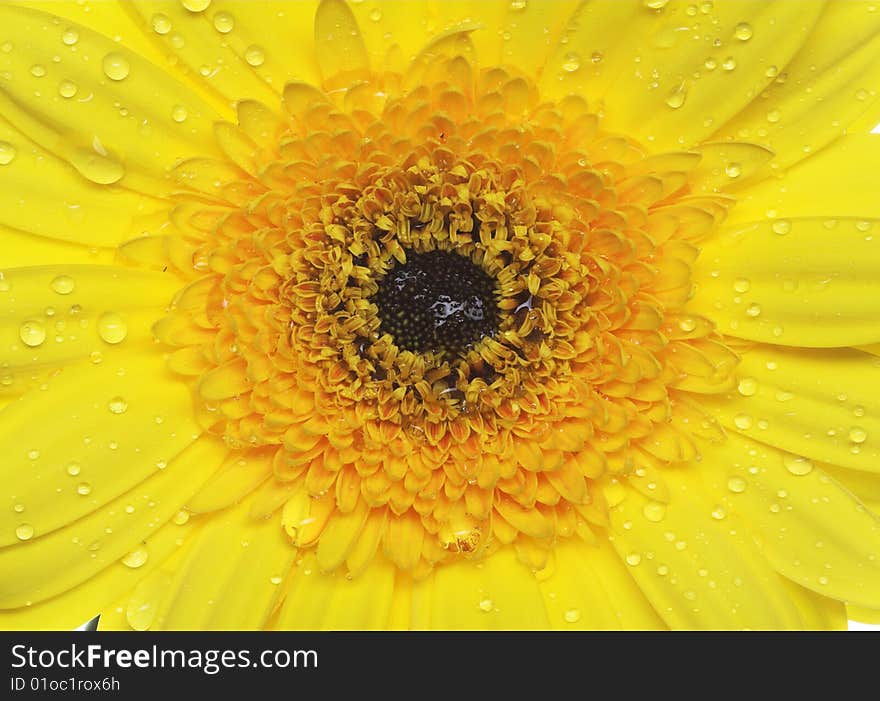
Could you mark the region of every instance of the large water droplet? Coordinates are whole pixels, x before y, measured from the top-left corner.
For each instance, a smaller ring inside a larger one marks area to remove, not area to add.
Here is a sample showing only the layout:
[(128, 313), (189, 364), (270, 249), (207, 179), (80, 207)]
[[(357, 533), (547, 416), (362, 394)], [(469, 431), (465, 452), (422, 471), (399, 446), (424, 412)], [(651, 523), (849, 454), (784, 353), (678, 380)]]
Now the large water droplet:
[(850, 430), (848, 435), (850, 440), (855, 443), (862, 443), (866, 441), (868, 436), (867, 432), (864, 428), (857, 426), (853, 426)]
[(564, 616), (565, 621), (569, 623), (575, 623), (581, 619), (581, 612), (577, 609), (569, 609), (565, 611)]
[(75, 96), (78, 89), (76, 84), (72, 81), (68, 79), (60, 81), (58, 88), (58, 94), (65, 98), (69, 99)]
[(727, 486), (729, 490), (734, 493), (741, 493), (745, 491), (747, 487), (747, 481), (741, 477), (735, 476), (728, 479)]
[(71, 164), (86, 178), (94, 183), (108, 185), (120, 181), (125, 174), (125, 169), (120, 162), (105, 151), (103, 153), (89, 148), (77, 148), (70, 157)]
[(19, 335), (23, 343), (30, 347), (36, 347), (40, 345), (45, 341), (46, 335), (46, 329), (42, 322), (38, 320), (28, 320), (23, 323), (19, 330)]
[(741, 41), (747, 41), (752, 38), (753, 34), (752, 28), (750, 24), (746, 22), (741, 22), (736, 26), (734, 34), (737, 39)]
[(128, 407), (128, 403), (123, 397), (117, 396), (109, 400), (108, 407), (111, 413), (118, 414), (124, 414)]
[(160, 35), (164, 35), (171, 31), (172, 27), (171, 21), (166, 14), (156, 13), (151, 17), (151, 24), (153, 31)]
[(16, 149), (14, 145), (5, 141), (0, 141), (0, 165), (7, 165), (13, 161), (16, 155)]
[(261, 46), (255, 45), (250, 45), (245, 52), (245, 60), (250, 66), (257, 67), (262, 65), (265, 60), (265, 53)]
[(668, 95), (665, 101), (668, 106), (673, 109), (680, 109), (684, 104), (687, 97), (687, 91), (685, 83), (682, 82)]
[(107, 77), (115, 81), (120, 81), (125, 79), (130, 74), (130, 64), (123, 54), (114, 51), (107, 54), (104, 58), (102, 62), (103, 71)]
[(183, 7), (189, 11), (195, 13), (202, 12), (210, 6), (212, 0), (180, 0)]
[(145, 564), (148, 559), (148, 551), (142, 547), (134, 550), (125, 555), (122, 559), (122, 563), (129, 568), (138, 568)]
[(810, 473), (813, 469), (813, 463), (805, 457), (790, 454), (783, 457), (783, 463), (785, 467), (790, 473), (798, 476), (802, 476)]
[(35, 531), (32, 525), (27, 523), (23, 523), (16, 527), (15, 532), (18, 539), (24, 541), (28, 540), (33, 537)]
[(666, 513), (666, 505), (660, 502), (648, 502), (643, 508), (643, 514), (647, 520), (654, 522), (658, 522), (662, 521)]
[(235, 26), (234, 18), (229, 12), (217, 12), (214, 16), (213, 21), (213, 25), (216, 31), (225, 34), (231, 32)]
[(78, 30), (72, 27), (68, 27), (62, 34), (62, 42), (66, 45), (71, 46), (76, 44), (79, 38)]
[(569, 52), (564, 57), (562, 67), (564, 71), (571, 73), (577, 71), (580, 67), (580, 55), (574, 52)]
[(120, 315), (114, 312), (106, 312), (99, 317), (97, 326), (99, 335), (101, 339), (110, 344), (117, 344), (124, 340), (127, 334), (127, 325)]
[(61, 295), (66, 295), (71, 293), (75, 287), (75, 283), (72, 277), (65, 275), (61, 275), (56, 277), (51, 281), (50, 285), (53, 291)]

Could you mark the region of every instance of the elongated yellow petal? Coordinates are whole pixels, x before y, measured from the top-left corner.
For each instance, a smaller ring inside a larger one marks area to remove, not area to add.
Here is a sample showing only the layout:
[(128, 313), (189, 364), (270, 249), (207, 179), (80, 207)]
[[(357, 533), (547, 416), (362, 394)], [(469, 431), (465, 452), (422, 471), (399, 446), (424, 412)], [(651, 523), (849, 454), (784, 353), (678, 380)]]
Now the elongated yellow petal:
[(583, 629), (591, 630), (612, 629), (666, 629), (665, 625), (606, 539), (601, 536), (594, 547), (577, 538), (567, 539), (554, 547), (551, 562), (538, 576), (550, 626), (566, 630)]
[(631, 490), (612, 512), (613, 544), (619, 555), (629, 565), (632, 576), (667, 624), (673, 628), (700, 629), (797, 628), (801, 626), (801, 618), (774, 570), (764, 559), (743, 530), (746, 524), (729, 525), (712, 516), (713, 505), (703, 497), (698, 475), (686, 470), (669, 470), (663, 474), (672, 492), (670, 502), (660, 513), (648, 507), (649, 501)]
[(697, 290), (689, 307), (714, 319), (722, 332), (742, 338), (787, 346), (834, 347), (871, 343), (880, 340), (880, 238), (876, 221), (864, 219), (780, 219), (733, 228), (706, 243), (693, 269)]
[(737, 371), (738, 377), (737, 389), (726, 396), (705, 397), (702, 404), (711, 409), (726, 427), (797, 455), (855, 469), (880, 473), (880, 401), (880, 359), (853, 349), (800, 350), (760, 345), (745, 351)]
[(358, 577), (348, 578), (343, 573), (321, 574), (315, 555), (310, 553), (305, 555), (302, 560), (290, 573), (290, 581), (282, 608), (274, 625), (279, 629), (290, 630), (368, 630), (386, 628), (390, 619), (392, 597), (395, 587), (395, 567), (383, 558), (376, 558)]
[(702, 11), (686, 12), (690, 3), (673, 0), (655, 8), (649, 3), (599, 0), (582, 3), (557, 49), (548, 61), (540, 85), (551, 97), (573, 92), (604, 103), (608, 125), (666, 150), (699, 143), (759, 96), (761, 90), (773, 80), (767, 73), (768, 65), (784, 66), (806, 40), (823, 5), (818, 2), (794, 3), (783, 0), (717, 0)]
[[(117, 628), (130, 630), (123, 601), (127, 605), (133, 591), (140, 581), (168, 563), (176, 553), (187, 547), (192, 537), (193, 525), (182, 513), (147, 537), (144, 543), (136, 544), (128, 557), (109, 565), (84, 582), (50, 599), (24, 607), (0, 610), (0, 630), (72, 630), (101, 613), (101, 627), (106, 628), (111, 618), (119, 621)], [(118, 611), (110, 611), (117, 606), (122, 608)]]
[(206, 519), (198, 538), (177, 570), (157, 606), (157, 615), (151, 627), (176, 630), (187, 629), (250, 629), (262, 627), (280, 596), (284, 579), (296, 553), (277, 516), (263, 519), (255, 519), (249, 514), (250, 504), (245, 500), (226, 511), (199, 518)]
[(19, 392), (28, 387), (32, 375), (67, 363), (88, 361), (98, 365), (104, 358), (122, 350), (148, 351), (154, 347), (150, 327), (161, 314), (176, 286), (171, 276), (130, 270), (109, 266), (81, 266), (60, 265), (9, 269), (2, 272), (0, 298), (0, 359), (6, 379), (0, 388), (4, 392)]
[(876, 165), (880, 157), (880, 134), (849, 134), (787, 170), (782, 178), (768, 178), (737, 193), (737, 201), (725, 224), (729, 228), (770, 218), (784, 220), (793, 217), (816, 217), (828, 220), (844, 217), (871, 219), (880, 218), (880, 200), (876, 196), (880, 181)]
[[(821, 15), (798, 53), (786, 64), (771, 56), (760, 68), (770, 80), (760, 95), (742, 113), (725, 125), (715, 136), (722, 138), (753, 139), (768, 146), (777, 153), (776, 167), (784, 167), (808, 157), (848, 131), (852, 125), (872, 113), (871, 127), (880, 119), (878, 87), (880, 83), (880, 66), (876, 59), (880, 44), (880, 16), (874, 3), (866, 0), (832, 1), (826, 3)], [(785, 2), (794, 12), (806, 14), (819, 7), (819, 3)]]
[[(189, 390), (166, 371), (161, 355), (129, 353), (97, 365), (89, 364), (65, 369), (42, 389), (33, 390), (0, 414), (0, 438), (8, 448), (0, 469), (5, 490), (15, 507), (0, 511), (0, 546), (18, 543), (20, 523), (25, 522), (42, 536), (106, 505), (168, 465), (202, 432), (194, 420)], [(47, 402), (55, 405), (51, 420), (45, 421)]]
[[(180, 3), (158, 1), (126, 3), (144, 32), (166, 53), (170, 52), (179, 60), (181, 68), (200, 89), (207, 91), (225, 108), (237, 101), (247, 98), (259, 99), (275, 107), (281, 89), (288, 80), (318, 81), (317, 67), (314, 60), (314, 37), (313, 26), (317, 0), (286, 1), (282, 0), (254, 3), (237, 0), (215, 0), (202, 11), (189, 11)], [(271, 31), (266, 31), (267, 23), (271, 23)]]
[(215, 439), (203, 438), (193, 444), (164, 470), (159, 470), (136, 487), (88, 515), (65, 527), (43, 535), (30, 528), (23, 511), (17, 533), (20, 542), (0, 549), (0, 568), (5, 573), (16, 573), (0, 580), (0, 608), (12, 608), (43, 601), (78, 585), (142, 545), (143, 541), (177, 513), (186, 501), (218, 466), (226, 452), (224, 445)]
[(550, 626), (538, 580), (533, 572), (518, 560), (513, 548), (508, 547), (500, 550), (481, 562), (461, 561), (453, 562), (436, 569), (430, 577), (413, 585), (412, 598), (412, 620), (417, 627), (428, 626), (434, 629), (470, 629), (475, 630), (544, 629)]
[[(129, 191), (117, 186), (102, 186), (89, 181), (65, 160), (27, 138), (4, 119), (0, 119), (0, 140), (10, 161), (0, 168), (0, 223), (15, 229), (86, 246), (113, 246), (162, 224), (167, 218), (169, 205), (161, 200)], [(0, 263), (3, 267), (15, 265), (53, 262), (37, 256), (39, 240), (4, 235)], [(31, 259), (21, 260), (22, 255), (29, 255)], [(65, 262), (78, 262), (69, 258)], [(98, 262), (93, 255), (91, 262)]]
[(702, 446), (701, 472), (706, 485), (727, 511), (739, 514), (760, 539), (762, 553), (779, 572), (805, 587), (820, 594), (861, 606), (880, 608), (880, 519), (819, 468), (800, 463), (792, 464), (789, 454), (730, 432), (726, 443)]
[[(42, 12), (10, 6), (5, 3), (0, 6), (1, 39), (10, 41), (14, 49), (0, 54), (0, 69), (13, 77), (4, 81), (0, 99), (3, 116), (24, 134), (44, 148), (69, 162), (85, 181), (103, 185), (116, 183), (153, 193), (165, 188), (160, 178), (177, 159), (192, 156), (194, 151), (209, 155), (216, 153), (210, 126), (217, 115), (196, 94), (135, 53), (84, 26), (75, 26), (76, 41), (65, 43), (65, 26)], [(63, 93), (75, 91), (80, 98), (64, 98)]]
[(0, 269), (43, 265), (76, 264), (108, 265), (114, 261), (117, 252), (109, 248), (99, 248), (23, 232), (0, 224), (0, 239), (3, 243), (2, 255), (0, 255)]

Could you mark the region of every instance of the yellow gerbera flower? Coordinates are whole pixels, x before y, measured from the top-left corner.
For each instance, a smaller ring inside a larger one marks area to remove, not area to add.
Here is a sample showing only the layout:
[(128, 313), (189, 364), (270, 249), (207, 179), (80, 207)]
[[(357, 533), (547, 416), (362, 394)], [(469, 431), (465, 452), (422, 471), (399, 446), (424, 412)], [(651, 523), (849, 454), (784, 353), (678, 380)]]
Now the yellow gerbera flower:
[(0, 628), (68, 628), (100, 612), (105, 628), (834, 628), (880, 616), (880, 259), (879, 138), (867, 133), (880, 119), (880, 8), (875, 2), (768, 0), (515, 0), (475, 1), (129, 2), (0, 3), (0, 437), (5, 503), (0, 514)]

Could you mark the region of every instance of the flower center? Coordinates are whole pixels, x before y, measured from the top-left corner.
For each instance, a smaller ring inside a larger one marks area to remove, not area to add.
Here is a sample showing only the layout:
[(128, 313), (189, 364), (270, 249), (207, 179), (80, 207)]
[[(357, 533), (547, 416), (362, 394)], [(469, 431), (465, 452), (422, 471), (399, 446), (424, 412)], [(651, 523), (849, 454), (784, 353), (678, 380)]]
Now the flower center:
[[(217, 130), (230, 165), (196, 159), (177, 168), (182, 201), (171, 217), (180, 234), (167, 244), (169, 264), (190, 280), (154, 332), (174, 350), (168, 365), (193, 381), (207, 428), (223, 438), (245, 463), (254, 455), (254, 473), (240, 478), (264, 515), (280, 507), (282, 524), (297, 549), (314, 548), (321, 568), (358, 574), (376, 553), (419, 575), (454, 557), (480, 558), (503, 544), (515, 544), (522, 559), (540, 570), (557, 539), (607, 527), (606, 487), (624, 478), (659, 501), (657, 469), (695, 458), (694, 433), (720, 441), (724, 436), (685, 394), (728, 391), (736, 358), (708, 321), (687, 311), (697, 243), (725, 216), (728, 200), (698, 186), (697, 153), (651, 154), (632, 139), (603, 131), (600, 117), (579, 97), (548, 103), (527, 78), (500, 68), (479, 69), (460, 56), (436, 59), (432, 73), (405, 89), (398, 75), (328, 93), (294, 82), (284, 88), (285, 117), (275, 118), (269, 108), (243, 102), (237, 122)], [(153, 261), (154, 249), (137, 240), (126, 252)]]
[(407, 252), (407, 260), (404, 264), (397, 263), (379, 283), (378, 290), (373, 298), (378, 307), (378, 315), (381, 321), (380, 332), (390, 334), (399, 348), (419, 353), (433, 351), (450, 356), (460, 356), (477, 341), (496, 332), (498, 320), (494, 281), (488, 274), (464, 256), (448, 251), (436, 250), (424, 253)]

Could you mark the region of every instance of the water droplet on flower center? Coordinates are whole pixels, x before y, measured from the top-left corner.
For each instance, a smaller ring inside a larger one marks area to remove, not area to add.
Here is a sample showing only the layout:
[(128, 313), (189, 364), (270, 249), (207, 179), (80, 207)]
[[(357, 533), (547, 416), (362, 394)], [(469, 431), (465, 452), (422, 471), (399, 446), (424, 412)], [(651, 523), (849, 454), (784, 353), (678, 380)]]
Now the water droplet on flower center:
[(498, 319), (494, 280), (484, 271), (468, 259), (455, 253), (443, 251), (417, 253), (409, 251), (406, 264), (396, 264), (379, 283), (379, 288), (372, 300), (377, 304), (381, 322), (380, 333), (390, 333), (398, 347), (415, 352), (440, 352), (455, 356), (460, 355), (475, 342), (496, 332)]

